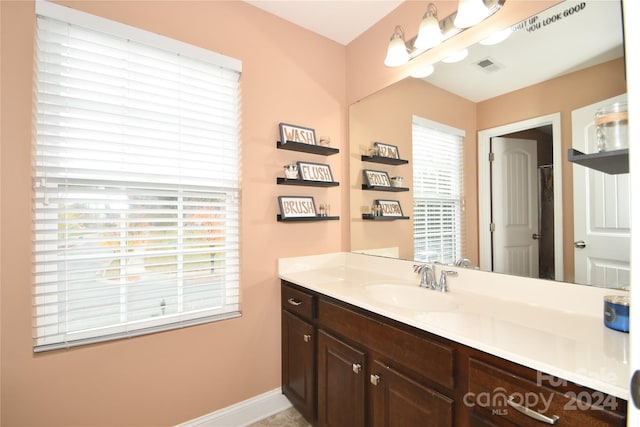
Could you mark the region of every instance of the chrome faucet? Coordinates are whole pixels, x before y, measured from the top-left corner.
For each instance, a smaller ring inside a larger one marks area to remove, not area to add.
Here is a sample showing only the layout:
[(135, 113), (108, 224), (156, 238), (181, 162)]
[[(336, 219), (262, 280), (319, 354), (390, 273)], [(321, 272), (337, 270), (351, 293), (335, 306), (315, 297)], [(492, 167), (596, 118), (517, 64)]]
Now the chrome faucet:
[(471, 260), (468, 258), (460, 258), (455, 261), (454, 265), (458, 267), (469, 267), (471, 264)]
[(415, 273), (419, 273), (421, 276), (419, 287), (424, 287), (428, 289), (436, 289), (435, 269), (433, 264), (417, 264), (413, 266), (413, 268)]
[(452, 270), (442, 270), (438, 284), (435, 289), (438, 290), (442, 292), (447, 292), (448, 289), (447, 282), (446, 278), (450, 275), (457, 275), (457, 272)]

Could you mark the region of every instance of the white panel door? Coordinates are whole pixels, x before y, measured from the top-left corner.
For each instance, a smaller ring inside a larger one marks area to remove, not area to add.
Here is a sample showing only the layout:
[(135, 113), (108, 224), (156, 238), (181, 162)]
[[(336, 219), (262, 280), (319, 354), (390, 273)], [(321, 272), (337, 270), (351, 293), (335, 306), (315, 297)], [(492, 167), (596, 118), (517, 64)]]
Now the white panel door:
[[(573, 168), (574, 198), (574, 233), (575, 281), (579, 283), (614, 288), (627, 287), (630, 283), (630, 195), (629, 174), (612, 175), (574, 164)], [(615, 102), (626, 101), (626, 94), (572, 111), (572, 147), (584, 153), (597, 153), (594, 117), (598, 108)]]
[(533, 140), (493, 137), (491, 143), (494, 159), (491, 165), (492, 189), (492, 212), (495, 228), (493, 234), (493, 271), (529, 277), (538, 277), (538, 242), (534, 237), (538, 232), (537, 171), (537, 141)]

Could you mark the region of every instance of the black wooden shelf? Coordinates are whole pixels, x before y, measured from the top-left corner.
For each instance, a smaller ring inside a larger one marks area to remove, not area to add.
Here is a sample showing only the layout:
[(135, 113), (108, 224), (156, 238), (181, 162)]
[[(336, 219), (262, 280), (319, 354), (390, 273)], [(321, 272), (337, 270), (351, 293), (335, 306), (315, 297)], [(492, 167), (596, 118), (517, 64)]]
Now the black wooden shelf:
[(290, 141), (283, 143), (281, 141), (277, 141), (277, 148), (287, 150), (310, 153), (314, 154), (325, 155), (327, 156), (339, 153), (339, 149), (335, 148), (317, 145), (307, 144)]
[(302, 186), (325, 187), (332, 187), (339, 186), (339, 182), (332, 182), (316, 181), (297, 179), (290, 179), (281, 177), (277, 177), (277, 185), (291, 185)]
[(568, 149), (568, 161), (596, 170), (609, 174), (623, 174), (629, 172), (628, 148), (617, 150), (607, 151), (590, 154), (586, 154), (576, 149)]
[(371, 214), (362, 214), (362, 219), (365, 220), (383, 221), (400, 220), (406, 220), (411, 218), (407, 216), (375, 216)]
[(409, 162), (408, 160), (391, 158), (387, 157), (377, 156), (372, 156), (362, 155), (361, 158), (362, 161), (392, 165), (399, 165), (406, 164)]
[(282, 222), (300, 222), (321, 221), (325, 221), (338, 220), (341, 218), (338, 216), (326, 216), (304, 217), (282, 218), (281, 214), (277, 214), (277, 221)]
[(409, 191), (410, 189), (406, 187), (381, 186), (371, 186), (366, 184), (362, 184), (362, 190), (379, 191), (398, 192), (402, 192)]

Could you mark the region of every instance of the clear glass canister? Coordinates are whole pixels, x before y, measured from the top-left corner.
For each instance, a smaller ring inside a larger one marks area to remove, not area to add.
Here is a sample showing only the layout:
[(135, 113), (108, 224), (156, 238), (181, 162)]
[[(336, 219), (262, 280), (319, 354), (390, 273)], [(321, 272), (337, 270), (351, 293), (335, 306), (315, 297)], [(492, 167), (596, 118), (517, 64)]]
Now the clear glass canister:
[(596, 135), (598, 151), (605, 151), (622, 149), (628, 147), (628, 123), (627, 102), (618, 102), (604, 107), (597, 110), (595, 117)]

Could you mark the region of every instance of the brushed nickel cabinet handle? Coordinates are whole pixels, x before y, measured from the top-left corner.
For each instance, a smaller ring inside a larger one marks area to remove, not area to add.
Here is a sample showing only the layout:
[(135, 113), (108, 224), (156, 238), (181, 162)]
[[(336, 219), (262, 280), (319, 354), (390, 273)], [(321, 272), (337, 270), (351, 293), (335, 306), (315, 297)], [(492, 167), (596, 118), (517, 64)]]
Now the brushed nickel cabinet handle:
[(380, 376), (376, 374), (371, 374), (370, 379), (371, 384), (375, 385), (376, 386), (379, 384), (380, 380)]
[(507, 402), (509, 406), (515, 409), (521, 413), (531, 418), (541, 422), (553, 425), (556, 424), (559, 419), (559, 417), (555, 415), (548, 417), (536, 411), (530, 409), (520, 404), (515, 402), (513, 396), (510, 396)]
[(293, 298), (289, 298), (288, 301), (289, 304), (294, 306), (298, 306), (302, 305), (302, 302), (297, 300)]
[(360, 373), (362, 368), (361, 365), (362, 364), (354, 363), (352, 365), (353, 372), (357, 374), (359, 374)]
[(303, 338), (305, 342), (310, 342), (311, 340), (311, 335), (309, 334), (305, 334), (304, 333)]

